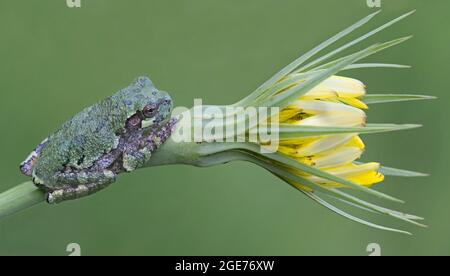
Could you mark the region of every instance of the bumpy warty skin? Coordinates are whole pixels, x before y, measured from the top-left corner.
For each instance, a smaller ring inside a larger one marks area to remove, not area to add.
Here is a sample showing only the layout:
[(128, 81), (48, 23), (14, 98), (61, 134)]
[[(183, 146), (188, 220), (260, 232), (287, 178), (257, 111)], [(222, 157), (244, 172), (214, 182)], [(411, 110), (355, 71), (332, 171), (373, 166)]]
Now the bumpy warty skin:
[[(53, 187), (58, 185), (54, 177), (55, 173), (63, 170), (68, 167), (79, 170), (91, 167), (100, 157), (117, 147), (120, 132), (124, 127), (126, 120), (138, 110), (142, 110), (145, 105), (165, 99), (171, 101), (170, 96), (165, 92), (157, 90), (152, 83), (147, 77), (139, 77), (134, 83), (111, 96), (91, 106), (84, 109), (62, 125), (56, 132), (49, 136), (48, 142), (41, 152), (33, 171), (33, 175), (34, 179), (37, 184), (44, 184), (48, 187)], [(170, 110), (159, 110), (157, 115), (161, 121), (170, 116)]]

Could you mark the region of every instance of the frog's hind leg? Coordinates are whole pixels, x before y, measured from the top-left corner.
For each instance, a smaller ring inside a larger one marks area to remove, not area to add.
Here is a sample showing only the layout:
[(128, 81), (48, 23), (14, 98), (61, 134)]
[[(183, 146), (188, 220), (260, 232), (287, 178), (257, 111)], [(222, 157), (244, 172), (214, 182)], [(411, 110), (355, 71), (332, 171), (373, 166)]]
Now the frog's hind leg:
[(75, 173), (62, 173), (56, 176), (60, 183), (63, 184), (62, 188), (53, 190), (48, 192), (46, 197), (48, 203), (53, 204), (59, 203), (63, 201), (76, 199), (87, 196), (105, 188), (111, 184), (116, 181), (116, 175), (112, 172), (108, 170), (97, 172), (87, 172), (83, 171)]
[(116, 176), (111, 170), (105, 169), (96, 171), (98, 170), (93, 171), (89, 170), (84, 170), (72, 172), (61, 172), (57, 173), (54, 177), (55, 182), (62, 185), (69, 185), (76, 186), (74, 185), (93, 183), (110, 182), (114, 182)]
[(35, 149), (35, 150), (31, 152), (27, 158), (20, 165), (20, 169), (23, 174), (27, 176), (31, 177), (34, 165), (42, 150), (48, 142), (48, 138), (47, 138), (39, 144)]

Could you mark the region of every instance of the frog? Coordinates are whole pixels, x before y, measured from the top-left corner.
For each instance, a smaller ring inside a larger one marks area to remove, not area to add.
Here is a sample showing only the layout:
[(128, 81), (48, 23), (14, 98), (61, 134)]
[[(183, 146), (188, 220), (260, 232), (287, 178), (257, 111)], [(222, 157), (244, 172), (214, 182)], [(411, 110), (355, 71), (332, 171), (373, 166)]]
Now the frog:
[(48, 203), (54, 204), (87, 196), (105, 188), (116, 181), (118, 173), (131, 172), (144, 166), (150, 159), (152, 155), (170, 136), (176, 123), (176, 119), (171, 117), (173, 106), (172, 100), (169, 94), (155, 87), (148, 76), (140, 76), (125, 88), (91, 106), (87, 107), (60, 126), (57, 130), (42, 141), (20, 165), (20, 169), (23, 174), (32, 178), (33, 183), (45, 192), (45, 198)]

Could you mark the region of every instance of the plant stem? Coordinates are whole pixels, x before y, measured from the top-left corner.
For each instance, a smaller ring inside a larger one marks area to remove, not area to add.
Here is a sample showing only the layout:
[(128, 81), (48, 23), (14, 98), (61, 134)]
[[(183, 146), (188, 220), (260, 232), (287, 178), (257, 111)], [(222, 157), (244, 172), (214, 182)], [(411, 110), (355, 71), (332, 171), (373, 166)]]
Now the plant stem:
[[(158, 150), (154, 152), (148, 163), (143, 167), (149, 167), (176, 164), (183, 164), (200, 167), (212, 166), (224, 163), (238, 159), (230, 153), (222, 152), (228, 149), (223, 143), (202, 143), (175, 141), (170, 137)], [(17, 213), (23, 210), (31, 207), (37, 204), (45, 202), (45, 192), (36, 187), (31, 181), (29, 181), (18, 185), (0, 194), (0, 219)]]
[(45, 197), (44, 192), (40, 190), (30, 181), (28, 181), (14, 187), (0, 194), (0, 219), (4, 218), (40, 203), (44, 202)]
[[(17, 213), (23, 210), (44, 202), (45, 200), (45, 193), (34, 185), (31, 181), (29, 181), (18, 185), (0, 194), (0, 220), (6, 217)], [(195, 143), (179, 143), (175, 142), (171, 139), (165, 142), (153, 155), (150, 162), (145, 166), (147, 167), (174, 164), (188, 164), (198, 166), (197, 161), (199, 159), (196, 152), (198, 147)]]

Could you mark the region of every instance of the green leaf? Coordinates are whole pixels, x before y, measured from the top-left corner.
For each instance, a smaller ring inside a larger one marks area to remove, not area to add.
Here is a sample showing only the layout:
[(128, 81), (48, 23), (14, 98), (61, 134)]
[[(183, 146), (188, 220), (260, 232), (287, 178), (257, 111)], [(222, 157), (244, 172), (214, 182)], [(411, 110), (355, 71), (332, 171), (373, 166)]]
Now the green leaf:
[(363, 97), (363, 99), (364, 103), (369, 104), (387, 103), (392, 102), (414, 101), (417, 100), (429, 100), (436, 99), (436, 97), (432, 96), (423, 95), (403, 94), (368, 94)]
[(343, 69), (344, 70), (348, 70), (366, 68), (395, 68), (402, 69), (411, 68), (411, 66), (407, 65), (394, 64), (378, 63), (362, 63), (358, 64), (354, 64), (350, 65)]
[(399, 169), (387, 167), (382, 166), (379, 170), (379, 172), (387, 176), (409, 177), (424, 177), (429, 176), (428, 174), (417, 172), (406, 170)]
[[(277, 107), (281, 109), (287, 106), (291, 102), (306, 93), (326, 79), (333, 75), (347, 66), (359, 60), (383, 49), (390, 47), (399, 43), (401, 39), (396, 39), (398, 40), (373, 45), (361, 51), (348, 56), (344, 58), (329, 68), (318, 73), (318, 74), (302, 83), (291, 88), (286, 91), (261, 102), (254, 103), (255, 106), (266, 107)], [(268, 114), (265, 116), (258, 116), (258, 122), (251, 123), (251, 120), (247, 120), (249, 124), (246, 123), (247, 129), (251, 129), (257, 125), (258, 123), (267, 120)]]
[(418, 226), (425, 227), (423, 224), (418, 223), (412, 220), (423, 220), (423, 218), (412, 215), (406, 214), (393, 210), (388, 209), (365, 201), (350, 195), (336, 188), (330, 188), (316, 183), (304, 177), (298, 176), (288, 171), (279, 170), (271, 168), (271, 170), (276, 171), (284, 177), (293, 181), (299, 183), (308, 187), (314, 191), (318, 191), (325, 194), (329, 196), (336, 197), (342, 200), (348, 201), (351, 203), (360, 207), (367, 208), (378, 213), (385, 214), (410, 223)]
[[(340, 193), (333, 189), (323, 187), (320, 185), (301, 177), (271, 163), (264, 158), (260, 157), (247, 157), (247, 161), (252, 162), (268, 170), (293, 187), (303, 193), (313, 195), (312, 193), (301, 189), (290, 182), (288, 180), (299, 183), (315, 191), (318, 190), (329, 196), (334, 197), (354, 207), (357, 207), (369, 211), (390, 215), (396, 218), (417, 225), (424, 226), (410, 219), (422, 219), (415, 216), (405, 214), (368, 203), (362, 200), (360, 200), (344, 193)], [(386, 230), (392, 229), (377, 225), (361, 219), (355, 220), (353, 216), (343, 216), (354, 221), (376, 228)], [(331, 210), (334, 211), (335, 206), (328, 204), (328, 206), (332, 206)]]
[(294, 85), (298, 85), (302, 82), (309, 80), (307, 79), (312, 79), (324, 71), (324, 69), (320, 70), (312, 71), (304, 73), (300, 73), (293, 75), (288, 76), (285, 80), (281, 81), (265, 91), (259, 97), (255, 99), (256, 102), (260, 102), (269, 98), (275, 95), (289, 87)]
[[(232, 154), (232, 158), (226, 156), (225, 160), (240, 160), (254, 163), (268, 170), (304, 194), (309, 192), (302, 190), (295, 186), (292, 182), (298, 182), (316, 192), (314, 193), (317, 198), (317, 193), (321, 193), (352, 206), (371, 212), (388, 215), (401, 220), (420, 226), (424, 227), (426, 226), (412, 220), (421, 220), (422, 218), (392, 210), (366, 202), (360, 199), (347, 194), (337, 189), (320, 185), (302, 177), (283, 167), (278, 165), (265, 156), (251, 153), (241, 150), (247, 148), (242, 146), (228, 151), (228, 153)], [(362, 219), (354, 217), (346, 213), (334, 206), (328, 203), (328, 208), (334, 211), (339, 209), (338, 214), (342, 215), (342, 211), (345, 217), (354, 221), (360, 223), (379, 229), (399, 232), (399, 230), (377, 225)], [(217, 156), (214, 153), (212, 157)]]
[(288, 104), (309, 91), (326, 79), (338, 72), (349, 65), (369, 55), (373, 52), (378, 50), (380, 45), (376, 44), (354, 54), (348, 56), (342, 59), (338, 62), (332, 66), (321, 72), (313, 77), (298, 85), (293, 87), (282, 93), (260, 103), (257, 103), (257, 105), (271, 107), (276, 106), (281, 109), (287, 106)]
[(379, 206), (365, 201), (350, 195), (349, 195), (338, 189), (332, 189), (332, 192), (342, 196), (347, 199), (356, 204), (359, 204), (363, 206), (379, 212), (383, 214), (391, 216), (409, 223), (422, 227), (426, 227), (426, 225), (421, 224), (413, 220), (423, 220), (423, 218), (416, 216), (400, 212)]
[(334, 206), (329, 203), (316, 195), (312, 193), (300, 190), (303, 193), (312, 199), (316, 202), (330, 210), (346, 218), (359, 223), (363, 224), (372, 228), (383, 230), (387, 231), (400, 233), (409, 235), (413, 235), (411, 233), (401, 230), (387, 227), (375, 224), (349, 214)]
[(410, 38), (411, 37), (405, 37), (382, 43), (373, 45), (361, 51), (325, 65), (321, 69), (326, 69), (313, 77), (302, 83), (289, 89), (286, 91), (267, 100), (257, 104), (261, 106), (267, 106), (269, 107), (276, 106), (281, 109), (287, 106), (288, 104), (309, 91), (324, 80), (338, 72), (349, 65), (359, 60), (378, 52), (401, 43)]
[(308, 64), (297, 70), (299, 72), (304, 71), (321, 62), (333, 56), (362, 41), (387, 28), (400, 21), (415, 12), (415, 10), (412, 11), (407, 13), (381, 26), (354, 40), (325, 55), (313, 61)]
[(259, 147), (253, 144), (249, 143), (241, 146), (243, 150), (247, 150), (253, 157), (263, 156), (275, 162), (283, 165), (300, 171), (309, 174), (334, 182), (338, 183), (344, 186), (355, 189), (380, 198), (396, 202), (403, 203), (403, 201), (364, 186), (362, 186), (347, 180), (313, 167), (304, 164), (298, 161), (287, 156), (283, 155), (279, 153), (259, 153)]
[(279, 140), (289, 140), (306, 137), (310, 137), (326, 135), (337, 134), (344, 134), (348, 133), (363, 134), (379, 133), (386, 132), (403, 130), (415, 128), (420, 127), (420, 125), (412, 124), (396, 125), (398, 124), (368, 124), (364, 127), (342, 127), (320, 126), (308, 126), (285, 124), (280, 124), (279, 129)]
[(403, 201), (393, 197), (377, 191), (355, 183), (347, 180), (313, 167), (304, 164), (296, 160), (278, 153), (263, 154), (265, 156), (276, 161), (301, 171), (321, 178), (341, 184), (347, 187), (349, 187), (383, 199), (403, 203)]
[(327, 47), (331, 45), (343, 37), (347, 35), (368, 22), (376, 15), (381, 11), (377, 11), (367, 16), (356, 23), (345, 29), (334, 36), (328, 39), (295, 60), (278, 72), (247, 97), (235, 104), (239, 106), (246, 106), (246, 103), (250, 102), (258, 97), (268, 88), (285, 76), (294, 70), (303, 63)]
[[(389, 167), (381, 166), (378, 171), (384, 175), (387, 176), (407, 177), (424, 177), (429, 176), (428, 174), (412, 171), (394, 168)], [(356, 164), (363, 164), (363, 162), (354, 161), (353, 163)]]
[[(410, 39), (413, 36), (408, 36), (389, 41), (384, 43), (378, 44), (378, 48), (367, 55), (364, 57), (367, 57), (377, 53), (388, 48), (395, 46), (404, 42)], [(335, 64), (348, 57), (349, 56), (346, 56), (341, 58), (334, 60), (330, 62), (314, 68), (314, 70), (319, 70), (328, 68), (335, 65)]]

